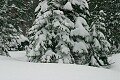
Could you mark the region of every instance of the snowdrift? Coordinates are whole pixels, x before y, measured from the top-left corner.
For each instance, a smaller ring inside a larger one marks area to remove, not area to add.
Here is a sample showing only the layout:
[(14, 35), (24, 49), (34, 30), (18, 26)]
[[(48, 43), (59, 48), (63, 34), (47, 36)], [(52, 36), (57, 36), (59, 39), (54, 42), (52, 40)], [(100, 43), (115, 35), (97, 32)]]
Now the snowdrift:
[[(116, 62), (112, 65), (111, 66), (111, 70), (117, 71), (120, 72), (120, 53), (118, 54), (114, 54), (111, 58), (110, 56), (109, 61), (114, 62)], [(119, 75), (120, 75), (120, 74), (119, 73)]]
[(42, 63), (44, 64), (40, 63), (31, 63), (27, 62), (17, 61), (14, 59), (8, 58), (1, 56), (0, 57), (0, 80), (120, 80), (120, 72), (110, 70), (101, 68), (89, 67), (87, 66), (66, 64), (54, 64), (48, 63), (50, 64)]

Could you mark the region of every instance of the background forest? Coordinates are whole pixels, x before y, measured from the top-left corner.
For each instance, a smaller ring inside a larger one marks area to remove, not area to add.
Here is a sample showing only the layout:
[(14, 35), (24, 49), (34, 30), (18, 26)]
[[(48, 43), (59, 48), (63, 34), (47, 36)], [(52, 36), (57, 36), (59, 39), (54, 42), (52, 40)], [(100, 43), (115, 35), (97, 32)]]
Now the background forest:
[[(1, 50), (0, 55), (10, 56), (8, 52), (9, 51), (16, 50), (20, 51), (22, 50), (26, 50), (29, 63), (30, 62), (52, 63), (54, 63), (83, 64), (96, 65), (98, 64), (100, 66), (107, 64), (108, 65), (107, 57), (120, 52), (120, 0), (62, 0), (9, 0), (0, 0), (0, 52)], [(94, 62), (94, 58), (97, 62), (97, 64)], [(98, 61), (101, 59), (103, 62)]]

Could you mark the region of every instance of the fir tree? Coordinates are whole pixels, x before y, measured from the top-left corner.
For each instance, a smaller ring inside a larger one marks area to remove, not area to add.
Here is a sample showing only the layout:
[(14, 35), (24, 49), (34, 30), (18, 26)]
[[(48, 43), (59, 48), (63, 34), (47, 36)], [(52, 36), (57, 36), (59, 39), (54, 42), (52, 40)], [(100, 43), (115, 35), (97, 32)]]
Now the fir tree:
[(31, 0), (8, 0), (8, 4), (9, 8), (8, 6), (9, 11), (10, 21), (11, 22), (13, 26), (18, 27), (17, 29), (21, 28), (22, 34), (25, 35), (26, 35), (26, 32), (32, 24), (34, 17), (33, 12), (34, 14), (33, 5), (33, 1)]
[[(9, 45), (9, 42), (14, 42), (15, 45), (16, 40), (21, 33), (22, 35), (22, 31), (20, 27), (21, 27), (21, 21), (24, 21), (21, 16), (24, 15), (21, 13), (23, 13), (22, 9), (25, 10), (18, 5), (17, 6), (15, 5), (20, 3), (16, 2), (16, 0), (4, 0), (0, 2), (0, 31), (1, 29), (0, 34), (0, 40), (2, 55), (7, 55), (7, 56), (9, 55), (7, 51), (7, 49), (12, 45)], [(18, 6), (20, 7), (17, 7)], [(17, 46), (17, 43), (16, 44)]]
[(1, 55), (9, 56), (8, 52), (6, 48), (8, 45), (5, 43), (8, 42), (11, 37), (13, 38), (13, 35), (16, 35), (17, 31), (15, 27), (14, 29), (14, 26), (10, 23), (9, 22), (9, 16), (7, 15), (8, 13), (8, 0), (4, 1), (1, 2), (0, 11), (0, 45), (1, 51), (0, 49), (1, 53), (0, 51)]
[(89, 3), (91, 16), (92, 16), (90, 20), (89, 19), (90, 24), (92, 20), (93, 22), (94, 18), (93, 19), (94, 15), (95, 15), (101, 10), (105, 10), (103, 11), (107, 14), (105, 22), (106, 24), (106, 36), (109, 42), (111, 43), (112, 47), (116, 49), (116, 51), (119, 46), (120, 41), (119, 43), (119, 41), (120, 37), (119, 39), (120, 35), (119, 37), (120, 34), (119, 31), (120, 33), (119, 29), (120, 28), (119, 25), (120, 16), (119, 18), (120, 8), (119, 10), (120, 6), (120, 0), (90, 0)]
[[(8, 50), (11, 50), (12, 47), (16, 48), (17, 50), (21, 49), (19, 48), (22, 47), (21, 43), (18, 42), (18, 37), (19, 39), (20, 35), (26, 35), (26, 32), (32, 24), (34, 17), (33, 13), (34, 13), (33, 5), (33, 1), (31, 0), (6, 0), (6, 1), (4, 0), (0, 2), (1, 7), (0, 5), (1, 12), (0, 16), (1, 16), (6, 20), (3, 20), (4, 22), (1, 21), (1, 25), (6, 24), (9, 26), (10, 26), (12, 27), (8, 30), (10, 31), (6, 33), (9, 38), (5, 38), (9, 40), (3, 42), (7, 45)], [(1, 33), (3, 33), (2, 31)], [(2, 18), (1, 19), (2, 21)]]
[(84, 19), (88, 13), (88, 5), (86, 1), (87, 0), (63, 0), (40, 0), (39, 4), (38, 5), (35, 10), (36, 14), (37, 12), (36, 19), (33, 24), (33, 25), (29, 30), (29, 39), (31, 42), (32, 46), (32, 50), (26, 55), (29, 57), (29, 61), (37, 62), (41, 62), (52, 63), (50, 62), (59, 63), (69, 63), (85, 64), (87, 60), (86, 59), (86, 55), (88, 55), (88, 53), (89, 45), (88, 45), (90, 37), (89, 31), (89, 27), (85, 19)]
[[(101, 67), (103, 64), (99, 62), (99, 58), (100, 59), (102, 60), (104, 64), (109, 64), (107, 60), (107, 56), (109, 55), (111, 46), (109, 42), (107, 40), (106, 36), (104, 35), (106, 31), (105, 25), (106, 26), (104, 22), (105, 22), (105, 18), (104, 18), (106, 15), (103, 10), (100, 10), (98, 14), (99, 15), (95, 15), (95, 19), (91, 26), (92, 26), (91, 29), (91, 34), (93, 38), (92, 42), (93, 41), (91, 44), (93, 55), (91, 58), (93, 58), (90, 60), (93, 60), (94, 57), (96, 61), (96, 62), (94, 61), (90, 62), (93, 64), (91, 65), (97, 65), (98, 63)], [(95, 63), (97, 62), (97, 64)]]

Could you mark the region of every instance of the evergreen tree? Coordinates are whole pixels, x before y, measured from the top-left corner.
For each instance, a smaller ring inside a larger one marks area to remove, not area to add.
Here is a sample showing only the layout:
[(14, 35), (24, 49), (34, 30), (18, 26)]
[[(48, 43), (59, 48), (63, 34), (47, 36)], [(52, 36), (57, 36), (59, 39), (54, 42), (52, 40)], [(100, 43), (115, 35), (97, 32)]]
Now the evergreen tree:
[[(94, 61), (90, 62), (93, 64), (91, 65), (96, 65), (99, 64), (101, 66), (105, 64), (109, 64), (107, 60), (107, 56), (109, 55), (111, 46), (109, 42), (107, 40), (106, 36), (104, 35), (106, 31), (105, 25), (106, 26), (104, 22), (105, 22), (105, 18), (104, 18), (106, 15), (103, 10), (100, 10), (98, 14), (99, 15), (95, 15), (95, 19), (92, 24), (91, 27), (92, 25), (91, 30), (91, 34), (93, 38), (92, 42), (93, 41), (91, 44), (93, 55), (91, 58), (93, 58), (90, 60), (96, 60), (96, 62)], [(100, 58), (103, 62), (103, 64), (99, 62), (99, 60)], [(94, 58), (96, 59), (93, 59)], [(96, 63), (97, 61), (97, 64)]]
[[(18, 38), (23, 34), (26, 35), (26, 32), (32, 24), (34, 17), (33, 12), (34, 14), (33, 4), (32, 6), (33, 2), (32, 0), (4, 0), (0, 1), (0, 11), (1, 21), (0, 23), (2, 32), (1, 30), (1, 32), (2, 36), (4, 33), (6, 35), (5, 39), (2, 37), (0, 38), (4, 40), (5, 41), (1, 41), (2, 45), (4, 43), (9, 51), (10, 49), (11, 51), (12, 46), (13, 47), (17, 49), (20, 49), (18, 48), (22, 47), (21, 43), (18, 42)], [(6, 32), (4, 29), (4, 28), (7, 30)]]
[(15, 26), (19, 28), (17, 29), (21, 28), (22, 34), (26, 35), (26, 32), (32, 24), (34, 17), (33, 12), (34, 14), (33, 5), (33, 1), (31, 0), (8, 0), (8, 4), (9, 14), (10, 18), (9, 19), (13, 26)]
[(105, 22), (106, 24), (106, 36), (108, 40), (111, 44), (112, 46), (116, 46), (116, 48), (118, 48), (120, 43), (119, 38), (120, 40), (120, 36), (118, 35), (120, 35), (119, 31), (120, 33), (119, 28), (120, 28), (119, 24), (120, 16), (119, 18), (120, 8), (120, 0), (90, 0), (89, 3), (91, 16), (92, 16), (90, 20), (89, 19), (90, 22), (88, 23), (90, 23), (95, 19), (93, 18), (95, 14), (96, 15), (100, 10), (105, 10), (103, 11), (107, 14)]
[(35, 10), (35, 11), (37, 15), (32, 27), (30, 28), (28, 33), (29, 37), (29, 40), (32, 42), (29, 44), (32, 44), (32, 50), (26, 55), (29, 57), (29, 61), (38, 62), (53, 63), (70, 63), (85, 64), (87, 60), (86, 59), (86, 55), (88, 54), (89, 44), (88, 44), (90, 37), (89, 31), (89, 27), (85, 19), (84, 19), (88, 13), (89, 16), (88, 9), (88, 5), (86, 1), (86, 0), (45, 0), (40, 0), (39, 4), (38, 5)]
[(12, 36), (16, 36), (18, 32), (17, 30), (19, 30), (15, 28), (9, 21), (10, 16), (8, 14), (9, 11), (8, 6), (8, 0), (6, 0), (1, 2), (0, 1), (1, 6), (0, 7), (0, 49), (1, 47), (0, 52), (1, 50), (0, 54), (3, 55), (9, 56), (8, 52), (6, 48), (8, 45), (5, 43), (7, 42), (12, 38), (14, 37)]

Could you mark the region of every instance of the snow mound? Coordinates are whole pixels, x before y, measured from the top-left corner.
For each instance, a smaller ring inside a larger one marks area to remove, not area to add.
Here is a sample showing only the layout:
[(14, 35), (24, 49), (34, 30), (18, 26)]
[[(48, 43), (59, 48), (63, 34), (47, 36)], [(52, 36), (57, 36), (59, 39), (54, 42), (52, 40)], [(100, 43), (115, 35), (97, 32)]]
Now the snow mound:
[[(18, 61), (14, 59), (7, 57), (0, 56), (0, 80), (120, 80), (119, 73), (120, 75), (120, 72), (112, 70), (100, 68), (91, 67), (82, 65), (68, 64), (59, 64), (43, 63), (33, 63)], [(114, 66), (115, 65), (119, 67), (118, 65), (120, 65), (120, 61), (118, 57), (120, 57), (120, 54), (118, 54), (113, 56), (112, 55), (113, 61), (116, 61), (116, 63), (112, 65)], [(10, 52), (10, 55), (14, 57), (15, 58), (19, 58), (16, 56), (18, 56), (17, 54), (21, 55), (21, 58), (26, 53), (24, 52)], [(112, 67), (112, 69), (115, 69), (115, 67)]]
[(120, 80), (119, 73), (114, 71), (111, 71), (106, 69), (94, 68), (85, 66), (75, 65), (70, 65), (66, 64), (68, 65), (62, 64), (46, 64), (34, 63), (30, 63), (17, 61), (13, 61), (9, 60), (10, 61), (2, 60), (4, 61), (0, 61), (0, 75), (1, 75), (0, 79), (3, 80), (82, 80), (80, 79), (85, 80)]
[(111, 65), (111, 70), (117, 71), (120, 72), (120, 53), (118, 54), (116, 54), (109, 58), (110, 63), (115, 62), (115, 63)]
[(0, 61), (0, 75), (1, 75), (0, 79), (3, 80), (82, 80), (80, 79), (85, 80), (120, 80), (119, 75), (117, 72), (112, 71), (103, 69), (89, 67), (83, 66), (74, 65), (54, 64), (43, 64), (37, 63), (39, 64), (35, 63), (28, 63), (16, 61)]
[[(15, 60), (19, 61), (26, 62), (27, 58), (25, 55), (26, 55), (26, 52), (24, 51), (9, 51), (9, 53), (11, 57), (8, 59), (7, 57), (8, 61), (10, 59), (11, 60)], [(0, 57), (0, 59), (1, 59), (1, 58)]]
[(7, 60), (12, 60), (10, 57), (0, 56), (0, 61)]

